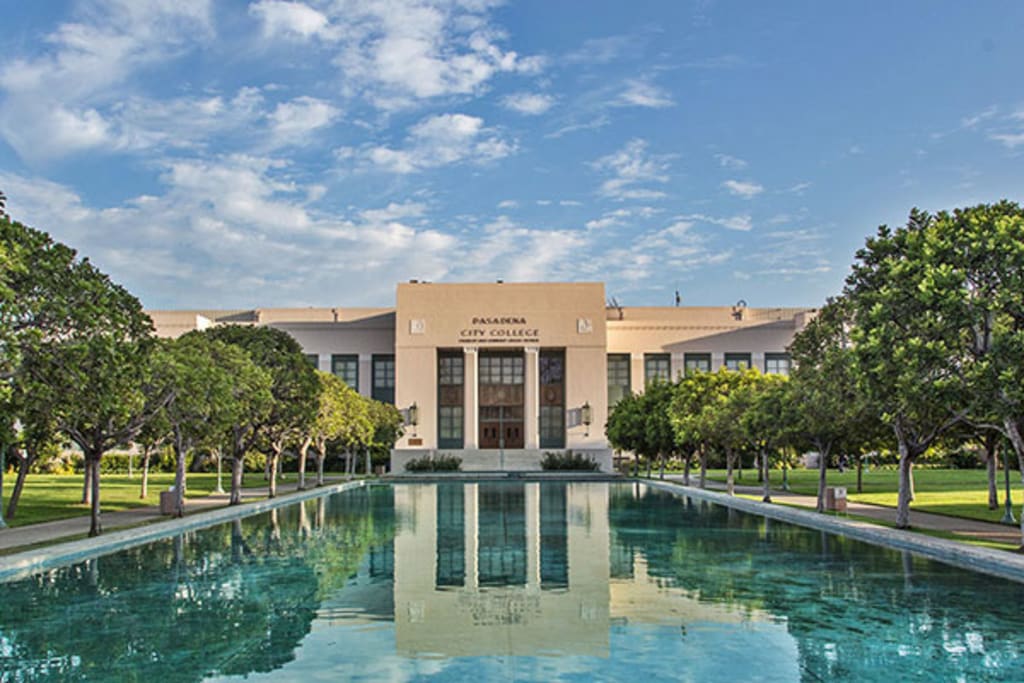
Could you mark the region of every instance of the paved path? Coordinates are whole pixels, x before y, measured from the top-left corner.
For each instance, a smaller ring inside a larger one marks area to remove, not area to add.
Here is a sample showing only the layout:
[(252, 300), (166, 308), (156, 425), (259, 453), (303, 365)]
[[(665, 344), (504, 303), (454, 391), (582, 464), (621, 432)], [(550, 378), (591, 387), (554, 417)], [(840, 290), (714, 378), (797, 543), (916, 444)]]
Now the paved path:
[[(1021, 545), (1022, 533), (1020, 527), (999, 524), (911, 510), (910, 519), (913, 528), (950, 532), (954, 534), (1014, 545)], [(895, 508), (848, 501), (847, 513), (895, 524), (896, 512)], [(815, 509), (817, 501), (817, 497), (772, 489), (771, 496), (773, 501)], [(735, 493), (761, 497), (763, 490), (762, 486), (735, 485)], [(708, 489), (722, 491), (726, 489), (726, 483), (708, 480), (706, 484)], [(683, 479), (682, 475), (666, 475), (666, 480), (682, 483)], [(695, 484), (697, 479), (691, 474), (691, 482)]]
[[(0, 552), (47, 543), (70, 537), (87, 535), (91, 524), (91, 516), (83, 516), (4, 529), (0, 529)], [(146, 506), (122, 511), (101, 513), (101, 524), (105, 531), (134, 526), (170, 518), (161, 514), (158, 506)], [(227, 506), (230, 496), (228, 492), (197, 498), (187, 498), (185, 502), (186, 514)], [(267, 486), (256, 488), (246, 488), (242, 490), (243, 501), (264, 498), (267, 494)], [(296, 491), (298, 482), (278, 482), (278, 496)], [(343, 480), (348, 477), (325, 477), (325, 482), (332, 483)], [(316, 480), (307, 479), (307, 488)]]

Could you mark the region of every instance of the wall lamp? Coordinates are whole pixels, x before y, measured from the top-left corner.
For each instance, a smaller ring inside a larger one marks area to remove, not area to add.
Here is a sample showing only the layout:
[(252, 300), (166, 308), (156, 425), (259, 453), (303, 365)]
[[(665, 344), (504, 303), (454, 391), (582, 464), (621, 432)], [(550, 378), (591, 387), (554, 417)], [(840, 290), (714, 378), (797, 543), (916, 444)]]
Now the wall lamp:
[(581, 420), (585, 427), (585, 436), (589, 437), (589, 430), (592, 420), (592, 410), (588, 400), (583, 405), (581, 409)]
[(415, 401), (408, 409), (408, 420), (409, 424), (413, 427), (413, 436), (416, 436), (416, 428), (418, 425), (418, 406)]

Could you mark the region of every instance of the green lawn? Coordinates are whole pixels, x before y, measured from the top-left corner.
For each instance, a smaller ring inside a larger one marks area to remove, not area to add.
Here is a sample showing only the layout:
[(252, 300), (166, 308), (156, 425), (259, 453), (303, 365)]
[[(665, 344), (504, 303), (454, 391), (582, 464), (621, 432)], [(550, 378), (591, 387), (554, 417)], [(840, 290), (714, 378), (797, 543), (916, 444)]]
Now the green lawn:
[[(1004, 478), (1002, 470), (998, 474), (1000, 506), (995, 510), (988, 510), (987, 479), (985, 470), (918, 469), (914, 470), (916, 497), (910, 508), (916, 510), (998, 523), (1003, 515)], [(856, 493), (856, 470), (849, 470), (841, 474), (835, 470), (828, 471), (828, 485), (847, 486), (848, 498), (853, 501), (895, 507), (898, 487), (898, 472), (893, 469), (871, 469), (863, 472), (863, 493)], [(789, 471), (790, 488), (796, 493), (817, 495), (817, 470), (798, 469)], [(1011, 470), (1011, 499), (1014, 505), (1014, 515), (1019, 517), (1024, 496), (1019, 473)], [(757, 485), (757, 471), (745, 470), (743, 480), (735, 480), (745, 485)], [(782, 472), (774, 469), (770, 475), (773, 488), (781, 487)], [(725, 470), (709, 470), (709, 479), (725, 482)]]
[[(14, 520), (5, 518), (8, 526), (18, 526), (79, 516), (90, 514), (90, 507), (80, 503), (82, 486), (82, 475), (43, 475), (31, 474), (27, 477)], [(139, 498), (141, 479), (137, 472), (132, 479), (125, 474), (104, 474), (101, 478), (101, 493), (100, 498), (103, 512), (112, 512), (143, 506), (159, 504), (159, 493), (173, 484), (174, 473), (150, 473), (148, 495), (145, 501)], [(186, 498), (202, 497), (212, 492), (216, 486), (216, 473), (190, 473), (187, 477), (188, 486)], [(13, 472), (4, 477), (4, 512), (16, 479)], [(248, 473), (242, 485), (249, 487), (261, 487), (265, 485), (262, 474)], [(230, 473), (224, 472), (224, 488), (230, 487)], [(295, 481), (296, 474), (286, 474), (286, 481)]]

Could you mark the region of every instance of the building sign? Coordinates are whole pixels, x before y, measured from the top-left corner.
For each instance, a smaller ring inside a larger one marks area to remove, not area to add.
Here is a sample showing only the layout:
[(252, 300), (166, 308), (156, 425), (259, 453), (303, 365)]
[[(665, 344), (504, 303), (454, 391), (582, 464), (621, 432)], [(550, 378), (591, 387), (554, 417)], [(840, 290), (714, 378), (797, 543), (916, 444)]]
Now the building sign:
[(458, 343), (477, 344), (518, 344), (539, 341), (539, 330), (529, 324), (525, 317), (517, 316), (498, 316), (494, 317), (484, 316), (482, 317), (473, 317), (468, 325), (459, 330), (458, 337)]

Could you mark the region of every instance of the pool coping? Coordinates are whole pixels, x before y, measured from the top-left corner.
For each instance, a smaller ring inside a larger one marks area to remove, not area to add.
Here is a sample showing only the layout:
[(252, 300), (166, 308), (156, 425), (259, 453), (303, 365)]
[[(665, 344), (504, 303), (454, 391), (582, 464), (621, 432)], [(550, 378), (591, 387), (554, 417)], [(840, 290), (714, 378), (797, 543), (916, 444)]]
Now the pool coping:
[(956, 567), (1024, 583), (1024, 555), (1014, 555), (1009, 552), (973, 546), (959, 541), (944, 539), (856, 520), (843, 519), (814, 511), (797, 509), (776, 504), (757, 501), (671, 482), (633, 479), (634, 482), (694, 498), (708, 501), (748, 513), (819, 530), (898, 550), (911, 552)]
[(99, 536), (51, 545), (0, 557), (0, 584), (27, 577), (35, 573), (79, 562), (83, 560), (133, 547), (179, 534), (212, 526), (298, 502), (363, 487), (371, 483), (366, 480), (354, 480), (295, 492), (273, 498), (199, 512), (185, 517), (171, 519), (103, 534)]

